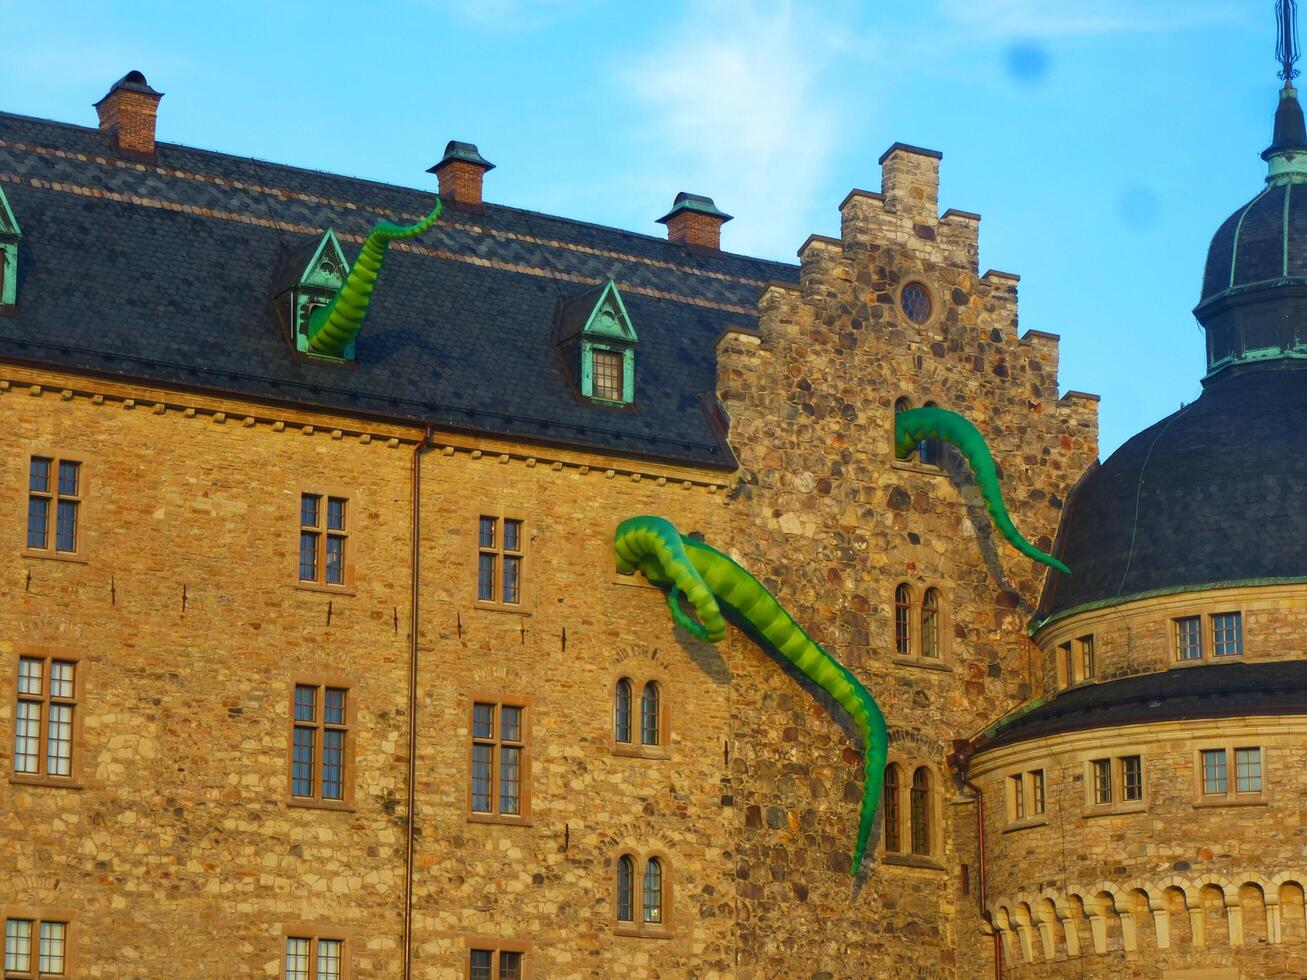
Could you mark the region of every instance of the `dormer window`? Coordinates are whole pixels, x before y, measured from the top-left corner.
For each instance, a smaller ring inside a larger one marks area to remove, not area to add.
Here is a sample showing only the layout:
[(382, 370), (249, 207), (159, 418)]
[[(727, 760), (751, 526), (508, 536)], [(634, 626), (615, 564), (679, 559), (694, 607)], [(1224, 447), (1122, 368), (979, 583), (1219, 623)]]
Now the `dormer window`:
[(330, 361), (354, 359), (354, 343), (350, 343), (337, 359), (312, 352), (309, 346), (309, 318), (313, 310), (327, 307), (343, 284), (349, 268), (334, 232), (329, 229), (320, 237), (305, 241), (289, 253), (276, 280), (274, 298), (279, 318), (296, 350), (308, 356)]
[(0, 190), (0, 315), (13, 312), (17, 303), (17, 286), (18, 248), (21, 232), (17, 222), (1, 187)]
[(572, 379), (581, 396), (598, 404), (620, 406), (633, 405), (635, 394), (635, 352), (637, 337), (615, 281), (610, 280), (603, 285), (564, 302), (560, 307), (556, 327), (556, 342), (572, 374)]

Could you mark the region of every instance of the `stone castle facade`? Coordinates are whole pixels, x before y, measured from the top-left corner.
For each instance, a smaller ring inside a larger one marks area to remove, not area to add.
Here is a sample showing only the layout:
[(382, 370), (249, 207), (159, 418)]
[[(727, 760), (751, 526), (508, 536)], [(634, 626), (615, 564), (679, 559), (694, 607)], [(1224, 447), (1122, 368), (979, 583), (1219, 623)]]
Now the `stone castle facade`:
[[(0, 498), (10, 501), (8, 573), (0, 581), (0, 767), (0, 916), (6, 921), (6, 977), (530, 978), (1115, 976), (1209, 978), (1299, 975), (1305, 968), (1299, 811), (1303, 721), (1281, 705), (1252, 709), (1265, 685), (1249, 679), (1242, 708), (1149, 719), (1169, 688), (1094, 700), (1094, 688), (1175, 674), (1175, 623), (1196, 617), (1210, 644), (1188, 676), (1216, 669), (1211, 644), (1239, 612), (1241, 668), (1295, 662), (1304, 633), (1302, 584), (1242, 580), (1107, 601), (1057, 600), (1038, 566), (997, 537), (966, 464), (945, 446), (894, 458), (895, 410), (933, 403), (967, 416), (987, 437), (1015, 523), (1042, 549), (1068, 551), (1078, 489), (1097, 472), (1097, 397), (1059, 390), (1057, 337), (1018, 329), (1017, 276), (978, 268), (979, 215), (939, 208), (939, 153), (896, 143), (882, 158), (881, 191), (853, 190), (841, 205), (841, 238), (810, 237), (795, 268), (721, 252), (722, 213), (705, 198), (678, 197), (665, 242), (484, 204), (485, 159), (460, 143), (435, 167), (449, 211), (431, 235), (393, 246), (352, 363), (315, 360), (296, 347), (297, 311), (332, 274), (324, 232), (351, 256), (378, 216), (415, 220), (428, 195), (155, 144), (156, 93), (134, 72), (102, 99), (99, 130), (0, 114), (0, 297)], [(874, 693), (890, 724), (890, 767), (871, 859), (849, 879), (863, 748), (830, 701), (739, 632), (712, 646), (674, 627), (660, 590), (614, 570), (614, 528), (635, 514), (664, 515), (746, 565)], [(1214, 747), (1230, 753), (1224, 796), (1203, 792)], [(613, 378), (619, 361), (635, 371), (633, 398)], [(1113, 793), (1093, 796), (1103, 759)], [(592, 299), (609, 281), (624, 299)]]

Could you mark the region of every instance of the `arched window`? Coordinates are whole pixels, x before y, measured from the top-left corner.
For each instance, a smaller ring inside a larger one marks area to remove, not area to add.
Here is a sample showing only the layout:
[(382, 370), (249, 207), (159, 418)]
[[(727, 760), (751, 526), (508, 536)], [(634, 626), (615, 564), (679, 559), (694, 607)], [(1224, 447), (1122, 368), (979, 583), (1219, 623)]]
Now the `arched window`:
[(628, 855), (622, 855), (619, 859), (617, 867), (616, 893), (617, 919), (621, 922), (634, 922), (634, 891), (635, 863), (633, 858)]
[(660, 691), (656, 682), (650, 681), (644, 685), (641, 701), (641, 741), (643, 745), (652, 746), (658, 745), (660, 741)]
[(896, 587), (894, 601), (895, 650), (897, 654), (905, 656), (911, 654), (911, 609), (912, 599), (910, 587), (905, 583), (901, 583)]
[(658, 858), (650, 858), (645, 866), (642, 891), (643, 905), (643, 923), (648, 924), (661, 924), (663, 920), (663, 870), (661, 862)]
[(902, 852), (901, 836), (901, 769), (896, 763), (886, 767), (883, 787), (885, 850), (889, 852)]
[(916, 769), (913, 775), (910, 806), (911, 834), (911, 847), (914, 854), (929, 855), (931, 847), (930, 809), (930, 792), (931, 776), (929, 770), (924, 766)]
[[(923, 440), (918, 444), (917, 456), (920, 463), (935, 466), (940, 465), (942, 456), (942, 446), (937, 440)], [(926, 401), (923, 406), (929, 408), (938, 407), (934, 401)]]
[(940, 595), (938, 589), (928, 587), (923, 596), (921, 614), (921, 648), (922, 656), (928, 658), (939, 658), (941, 649), (940, 636), (941, 621), (940, 612)]
[(633, 691), (631, 680), (627, 678), (621, 678), (617, 683), (615, 689), (614, 720), (614, 739), (620, 743), (630, 743), (632, 739), (632, 713)]

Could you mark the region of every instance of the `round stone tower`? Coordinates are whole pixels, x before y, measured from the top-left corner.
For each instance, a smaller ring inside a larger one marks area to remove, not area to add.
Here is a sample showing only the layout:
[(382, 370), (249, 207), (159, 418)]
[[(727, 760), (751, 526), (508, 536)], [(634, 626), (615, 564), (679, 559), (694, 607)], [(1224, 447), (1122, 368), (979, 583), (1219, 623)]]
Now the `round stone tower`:
[(1307, 805), (1307, 298), (1307, 133), (1295, 88), (1294, 3), (1280, 0), (1283, 72), (1265, 188), (1221, 225), (1211, 242), (1197, 316), (1206, 333), (1208, 367), (1199, 399), (1141, 432), (1083, 478), (1067, 505), (1057, 550), (1074, 575), (1051, 574), (1032, 633), (1043, 659), (1043, 696), (990, 728), (961, 754), (966, 778), (982, 793), (987, 925), (995, 931), (996, 968), (1008, 976), (1222, 979), (1307, 976)]

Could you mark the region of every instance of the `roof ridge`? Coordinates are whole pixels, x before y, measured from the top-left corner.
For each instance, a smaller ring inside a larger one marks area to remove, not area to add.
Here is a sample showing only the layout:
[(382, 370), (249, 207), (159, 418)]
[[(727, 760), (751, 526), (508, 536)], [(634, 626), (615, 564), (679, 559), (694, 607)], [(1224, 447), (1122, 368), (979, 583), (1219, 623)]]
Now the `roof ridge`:
[[(421, 194), (433, 194), (433, 190), (348, 174), (329, 171), (211, 149), (190, 144), (159, 140), (156, 145), (163, 148), (174, 148), (223, 159), (255, 164), (301, 174), (311, 174), (343, 180), (383, 189)], [(652, 242), (669, 245), (666, 239), (658, 235), (506, 204), (486, 202), (484, 206), (487, 212), (495, 211), (539, 217), (575, 226), (633, 236)], [(90, 135), (100, 134), (98, 127), (85, 126), (42, 117), (32, 116), (0, 110), (0, 121), (7, 117), (52, 125)], [(721, 250), (720, 255), (727, 260), (733, 259), (765, 264), (795, 271), (799, 265), (786, 261)], [(106, 146), (105, 157), (113, 156)]]

